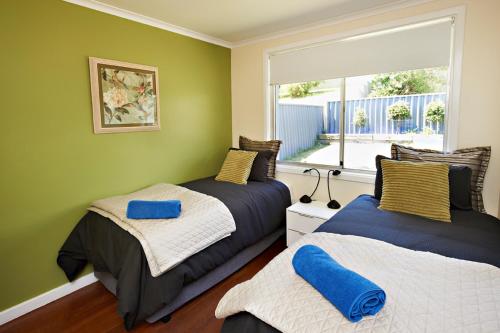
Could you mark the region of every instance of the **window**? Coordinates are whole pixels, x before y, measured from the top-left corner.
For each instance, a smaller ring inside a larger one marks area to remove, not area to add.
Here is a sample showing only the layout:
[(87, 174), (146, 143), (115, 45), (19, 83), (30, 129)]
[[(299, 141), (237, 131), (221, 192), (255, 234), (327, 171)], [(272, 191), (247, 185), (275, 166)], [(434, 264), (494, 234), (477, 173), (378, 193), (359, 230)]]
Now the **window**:
[(270, 56), (270, 73), (274, 96), (274, 137), (283, 141), (279, 157), (280, 161), (288, 163), (301, 163), (343, 167), (348, 169), (375, 170), (375, 155), (390, 156), (391, 143), (443, 151), (445, 141), (447, 105), (449, 87), (448, 78), (452, 25), (449, 18), (391, 30), (276, 54)]
[[(277, 96), (276, 113), (276, 137), (284, 142), (278, 159), (283, 161), (336, 166), (343, 164), (347, 169), (375, 170), (375, 155), (391, 156), (390, 148), (393, 143), (428, 149), (442, 150), (444, 142), (443, 138), (447, 96), (447, 67), (436, 68), (370, 75), (281, 85)], [(343, 128), (344, 153), (341, 157), (341, 138), (340, 133)], [(340, 126), (343, 117), (344, 127)]]
[(342, 79), (335, 79), (322, 81), (312, 81), (294, 84), (280, 85), (276, 100), (275, 121), (275, 137), (283, 142), (278, 157), (280, 161), (296, 162), (325, 165), (340, 165), (339, 142), (339, 119), (338, 106), (341, 101), (341, 93)]

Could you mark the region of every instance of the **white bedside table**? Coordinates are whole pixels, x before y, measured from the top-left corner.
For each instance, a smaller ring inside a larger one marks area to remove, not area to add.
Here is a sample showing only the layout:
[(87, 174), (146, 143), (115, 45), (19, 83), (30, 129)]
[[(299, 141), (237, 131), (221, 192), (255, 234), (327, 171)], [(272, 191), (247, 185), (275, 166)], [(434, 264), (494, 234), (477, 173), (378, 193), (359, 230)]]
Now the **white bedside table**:
[(312, 232), (337, 213), (341, 209), (331, 209), (326, 206), (326, 203), (318, 201), (313, 201), (312, 203), (306, 204), (299, 202), (296, 203), (287, 208), (286, 216), (287, 232), (286, 230), (287, 246), (289, 246), (305, 234)]

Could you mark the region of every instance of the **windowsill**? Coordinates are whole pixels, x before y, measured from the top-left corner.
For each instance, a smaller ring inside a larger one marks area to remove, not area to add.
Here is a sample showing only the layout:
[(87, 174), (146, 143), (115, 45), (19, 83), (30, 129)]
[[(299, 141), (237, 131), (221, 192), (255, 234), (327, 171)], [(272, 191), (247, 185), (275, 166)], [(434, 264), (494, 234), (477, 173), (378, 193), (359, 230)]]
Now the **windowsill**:
[[(374, 184), (375, 180), (375, 173), (371, 173), (358, 171), (354, 170), (348, 170), (344, 169), (340, 175), (331, 177), (337, 180), (355, 182), (371, 184)], [(308, 166), (293, 165), (287, 164), (280, 164), (278, 161), (276, 168), (277, 172), (281, 173), (296, 174), (312, 177), (316, 177), (318, 175), (316, 173), (304, 174), (303, 172)], [(327, 177), (328, 169), (318, 167), (316, 168), (320, 171), (321, 177)]]

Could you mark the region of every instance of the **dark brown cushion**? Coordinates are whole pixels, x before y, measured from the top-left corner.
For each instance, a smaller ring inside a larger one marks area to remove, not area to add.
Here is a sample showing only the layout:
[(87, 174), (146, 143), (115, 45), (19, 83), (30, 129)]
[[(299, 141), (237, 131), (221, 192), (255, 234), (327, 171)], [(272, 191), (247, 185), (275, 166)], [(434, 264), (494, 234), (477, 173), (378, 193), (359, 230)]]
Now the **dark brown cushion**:
[(449, 168), (450, 204), (451, 209), (468, 210), (472, 210), (471, 195), (471, 191), (470, 191), (472, 172), (470, 168), (466, 166), (460, 165), (450, 165)]
[(391, 158), (381, 155), (377, 155), (376, 158), (376, 174), (374, 190), (374, 196), (377, 200), (381, 200), (382, 194), (383, 182), (382, 169), (381, 164), (381, 160), (385, 159), (389, 159)]
[(484, 183), (484, 179), (491, 155), (491, 147), (479, 147), (459, 149), (449, 153), (425, 149), (417, 149), (396, 144), (392, 144), (391, 151), (392, 158), (397, 160), (417, 162), (438, 162), (466, 166), (471, 169), (471, 201), (473, 210), (481, 212), (485, 212), (482, 195)]
[(281, 141), (279, 140), (260, 141), (252, 140), (246, 137), (240, 136), (239, 139), (239, 148), (244, 150), (261, 152), (264, 151), (271, 151), (272, 155), (269, 161), (268, 172), (267, 174), (268, 178), (275, 178), (276, 162), (277, 156), (279, 152)]

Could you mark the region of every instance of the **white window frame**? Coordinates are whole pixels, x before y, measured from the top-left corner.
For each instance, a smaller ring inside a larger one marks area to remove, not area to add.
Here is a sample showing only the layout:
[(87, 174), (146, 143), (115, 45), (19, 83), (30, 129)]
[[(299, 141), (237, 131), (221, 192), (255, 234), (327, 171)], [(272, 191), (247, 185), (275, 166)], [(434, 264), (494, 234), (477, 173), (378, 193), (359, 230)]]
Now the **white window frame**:
[[(458, 148), (458, 137), (462, 67), (466, 6), (458, 6), (420, 15), (406, 18), (349, 31), (301, 41), (272, 48), (265, 49), (263, 53), (264, 89), (265, 133), (266, 139), (273, 139), (275, 135), (275, 91), (276, 87), (270, 84), (270, 56), (276, 53), (305, 47), (314, 44), (334, 41), (412, 24), (453, 16), (454, 22), (452, 29), (448, 87), (447, 111), (445, 118), (444, 150), (449, 152)], [(374, 172), (359, 170), (345, 169), (340, 178), (346, 180), (372, 183), (374, 179)], [(278, 171), (301, 174), (305, 165), (312, 165), (304, 163), (294, 163), (278, 161)], [(327, 166), (317, 165), (323, 173)]]

